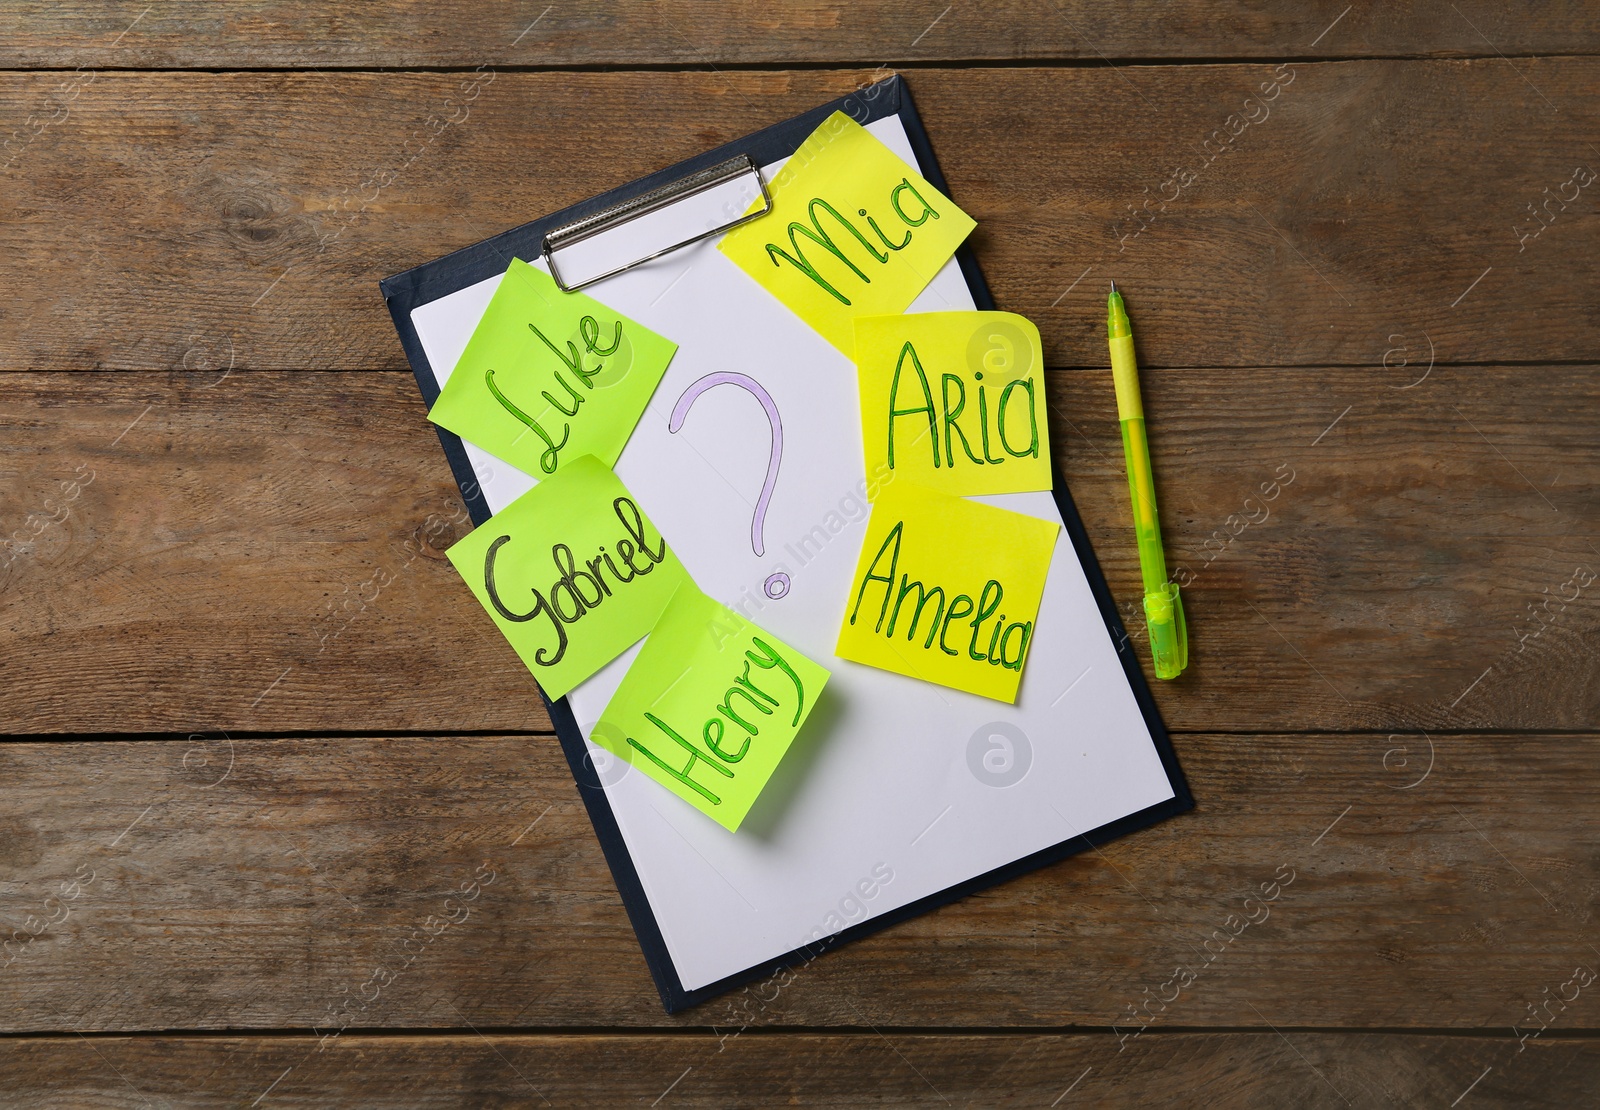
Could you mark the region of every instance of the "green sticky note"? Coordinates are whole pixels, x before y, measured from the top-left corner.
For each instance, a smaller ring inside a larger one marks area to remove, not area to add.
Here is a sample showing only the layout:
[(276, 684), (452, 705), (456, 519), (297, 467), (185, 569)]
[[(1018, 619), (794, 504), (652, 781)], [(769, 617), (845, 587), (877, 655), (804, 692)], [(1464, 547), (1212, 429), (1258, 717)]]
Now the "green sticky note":
[(661, 617), (593, 730), (591, 738), (730, 830), (735, 832), (793, 741), (829, 677), (829, 672), (786, 644), (705, 595), (690, 583), (681, 587)]
[(976, 225), (974, 221), (906, 162), (844, 112), (835, 112), (816, 129), (779, 171), (771, 185), (773, 211), (724, 235), (719, 249), (849, 358), (854, 344), (853, 321), (858, 316), (904, 312)]
[(996, 311), (958, 311), (857, 318), (855, 322), (855, 354), (860, 394), (866, 473), (889, 472), (922, 485), (960, 496), (1050, 490), (1053, 480), (1046, 414), (1042, 349), (1037, 328), (1023, 316)]
[(537, 478), (549, 476), (570, 460), (592, 454), (608, 466), (616, 462), (676, 350), (676, 344), (583, 293), (563, 293), (546, 272), (514, 259), (428, 416), (433, 421)]
[(649, 632), (680, 586), (691, 581), (684, 567), (614, 473), (590, 455), (572, 461), (448, 549), (447, 556), (550, 698), (562, 697)]
[(839, 657), (1014, 704), (1042, 599), (1060, 524), (950, 495), (898, 479), (879, 488), (852, 582), (836, 650)]

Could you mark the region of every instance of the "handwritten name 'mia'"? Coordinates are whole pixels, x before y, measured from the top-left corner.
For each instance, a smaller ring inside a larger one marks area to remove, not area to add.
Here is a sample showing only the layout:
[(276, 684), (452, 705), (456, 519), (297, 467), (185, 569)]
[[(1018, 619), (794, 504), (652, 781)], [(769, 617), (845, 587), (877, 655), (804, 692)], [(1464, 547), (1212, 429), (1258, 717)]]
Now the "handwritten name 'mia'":
[[(568, 339), (564, 353), (531, 321), (527, 325), (532, 332), (556, 358), (560, 364), (550, 372), (556, 385), (565, 392), (570, 403), (570, 408), (546, 389), (539, 394), (547, 404), (544, 416), (549, 416), (552, 409), (569, 418), (576, 418), (588, 397), (561, 373), (563, 369), (587, 391), (595, 389), (592, 379), (606, 368), (605, 359), (615, 354), (623, 341), (623, 324), (618, 320), (608, 345), (600, 344), (600, 324), (593, 316), (585, 315), (580, 320), (579, 331), (587, 353), (600, 359), (586, 369), (576, 341)], [(490, 393), (506, 412), (529, 428), (546, 445), (539, 458), (540, 470), (549, 475), (557, 470), (559, 453), (571, 436), (571, 424), (564, 420), (561, 425), (561, 437), (558, 442), (544, 425), (544, 418), (531, 417), (504, 394), (495, 382), (495, 369), (485, 368), (485, 383)]]
[[(627, 737), (627, 743), (650, 759), (660, 770), (701, 795), (712, 805), (721, 805), (722, 797), (692, 777), (698, 762), (727, 779), (735, 779), (735, 771), (724, 765), (734, 765), (745, 759), (753, 739), (759, 735), (762, 716), (772, 716), (783, 700), (751, 680), (751, 665), (766, 671), (781, 671), (794, 686), (794, 712), (787, 729), (798, 727), (805, 705), (805, 692), (801, 678), (778, 650), (758, 637), (751, 637), (754, 648), (744, 650), (742, 674), (732, 678), (720, 702), (710, 709), (701, 730), (704, 751), (655, 714), (647, 712), (643, 715), (657, 730), (684, 750), (689, 758), (680, 770), (632, 737)], [(736, 748), (727, 733), (730, 725), (744, 733)], [(779, 696), (785, 691), (780, 681), (776, 686)], [(715, 778), (708, 780), (711, 787), (718, 786)], [(735, 698), (742, 699), (742, 704), (735, 705)]]
[[(852, 300), (819, 271), (795, 237), (803, 237), (845, 266), (861, 283), (870, 284), (871, 278), (834, 239), (833, 231), (847, 232), (866, 253), (859, 256), (864, 264), (868, 258), (881, 265), (889, 262), (892, 252), (903, 250), (912, 243), (913, 229), (941, 215), (920, 193), (906, 176), (890, 190), (887, 201), (901, 225), (891, 224), (891, 231), (898, 233), (903, 227), (905, 236), (895, 243), (864, 207), (858, 213), (884, 250), (868, 238), (851, 218), (841, 213), (825, 199), (818, 197), (808, 201), (806, 212), (810, 224), (791, 221), (786, 231), (792, 254), (775, 243), (767, 243), (764, 249), (775, 267), (786, 261), (842, 304), (851, 306)], [(835, 277), (843, 283), (850, 281), (844, 272), (835, 269)], [(830, 227), (825, 229), (819, 211), (832, 219)]]
[(629, 497), (617, 497), (612, 506), (626, 536), (615, 540), (610, 552), (601, 544), (593, 558), (577, 561), (570, 546), (558, 543), (551, 546), (551, 558), (558, 576), (546, 592), (530, 586), (534, 606), (526, 612), (516, 612), (505, 603), (496, 580), (496, 564), (503, 546), (512, 538), (503, 534), (491, 542), (485, 554), (484, 575), (485, 591), (495, 610), (507, 621), (525, 623), (541, 617), (550, 622), (555, 645), (540, 647), (533, 656), (537, 666), (554, 666), (564, 657), (569, 643), (568, 628), (613, 596), (613, 584), (619, 588), (653, 571), (666, 557), (666, 542), (662, 536), (653, 548), (646, 538), (642, 513)]
[[(896, 578), (904, 521), (897, 522), (889, 532), (861, 582), (848, 622), (854, 626), (868, 587), (875, 582), (882, 584), (884, 593), (873, 632), (892, 639), (907, 599), (914, 593), (915, 599), (905, 631), (905, 640), (914, 641), (925, 609), (933, 603), (932, 617), (921, 645), (923, 650), (931, 650), (936, 642), (940, 651), (955, 658), (962, 654), (960, 639), (966, 625), (972, 629), (964, 653), (971, 660), (1021, 672), (1033, 626), (1033, 621), (1006, 623), (1003, 611), (996, 616), (1005, 592), (1000, 582), (990, 578), (982, 588), (978, 601), (963, 592), (948, 598), (945, 588), (936, 584), (930, 589), (903, 572)], [(991, 617), (995, 618), (984, 652), (978, 650), (984, 627)], [(956, 648), (947, 643), (952, 623), (961, 622)], [(887, 573), (879, 571), (887, 555)]]

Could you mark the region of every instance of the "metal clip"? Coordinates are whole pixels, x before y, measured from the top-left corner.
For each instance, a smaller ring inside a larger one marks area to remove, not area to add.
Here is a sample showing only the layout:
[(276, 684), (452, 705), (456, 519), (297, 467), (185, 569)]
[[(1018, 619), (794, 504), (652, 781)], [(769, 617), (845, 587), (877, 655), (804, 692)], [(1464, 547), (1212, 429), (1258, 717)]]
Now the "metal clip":
[[(562, 291), (574, 291), (760, 217), (771, 211), (773, 202), (767, 183), (759, 168), (748, 155), (739, 155), (731, 159), (549, 232), (543, 239), (543, 253), (553, 278)], [(563, 277), (556, 264), (556, 253), (667, 207), (752, 174), (761, 188), (762, 207), (688, 237), (677, 240), (662, 248), (598, 274), (570, 282)]]

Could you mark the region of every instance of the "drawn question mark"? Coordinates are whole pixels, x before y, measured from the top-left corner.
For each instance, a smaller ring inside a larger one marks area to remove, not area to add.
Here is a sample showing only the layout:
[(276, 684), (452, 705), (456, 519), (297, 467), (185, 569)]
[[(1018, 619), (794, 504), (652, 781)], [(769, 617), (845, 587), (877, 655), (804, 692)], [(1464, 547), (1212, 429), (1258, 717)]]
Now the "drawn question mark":
[[(764, 522), (781, 464), (783, 441), (781, 417), (773, 399), (760, 383), (747, 375), (734, 372), (717, 372), (705, 376), (692, 383), (679, 398), (670, 417), (668, 433), (678, 433), (693, 403), (706, 391), (724, 384), (736, 385), (750, 393), (761, 405), (769, 421), (771, 442), (765, 479), (753, 513), (751, 523), (751, 543), (754, 554), (759, 557), (764, 555)], [(788, 574), (777, 572), (768, 577), (764, 584), (764, 591), (770, 599), (782, 599), (789, 591), (791, 583)]]

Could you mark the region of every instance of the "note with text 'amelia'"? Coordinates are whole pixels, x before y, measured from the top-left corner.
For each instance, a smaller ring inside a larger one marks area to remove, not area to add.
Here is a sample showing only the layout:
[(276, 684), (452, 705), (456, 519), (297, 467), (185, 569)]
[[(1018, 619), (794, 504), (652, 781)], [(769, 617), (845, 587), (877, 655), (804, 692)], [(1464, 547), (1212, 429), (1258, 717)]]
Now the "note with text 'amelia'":
[(1014, 704), (1035, 628), (1060, 524), (950, 495), (899, 479), (884, 485), (873, 505), (835, 650), (839, 657)]

